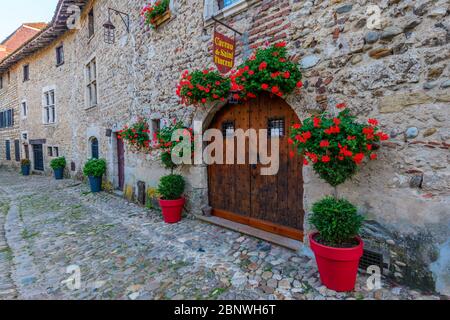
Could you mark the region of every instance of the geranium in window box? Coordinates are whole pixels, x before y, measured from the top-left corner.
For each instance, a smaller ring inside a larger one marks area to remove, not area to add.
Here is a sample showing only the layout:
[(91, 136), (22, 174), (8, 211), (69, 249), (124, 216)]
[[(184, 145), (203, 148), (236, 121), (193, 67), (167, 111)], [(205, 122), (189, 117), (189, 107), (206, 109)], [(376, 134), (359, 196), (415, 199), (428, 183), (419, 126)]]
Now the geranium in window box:
[(357, 122), (356, 117), (352, 116), (344, 104), (338, 104), (337, 109), (345, 109), (336, 116), (326, 113), (306, 119), (303, 124), (297, 124), (293, 126), (289, 143), (295, 147), (300, 154), (304, 156), (304, 165), (312, 165), (315, 172), (324, 180), (336, 189), (333, 197), (327, 197), (316, 203), (313, 206), (310, 222), (319, 232), (310, 235), (311, 248), (315, 254), (322, 283), (330, 289), (341, 292), (354, 290), (359, 262), (363, 252), (363, 242), (358, 235), (363, 219), (357, 212), (357, 208), (346, 200), (338, 198), (336, 187), (354, 176), (366, 159), (374, 160), (378, 158), (376, 151), (380, 146), (380, 142), (389, 139), (388, 135), (382, 132), (379, 127), (377, 119), (369, 119), (366, 124)]
[(144, 7), (141, 12), (141, 15), (144, 19), (144, 24), (149, 25), (154, 29), (158, 28), (162, 24), (167, 21), (171, 18), (170, 4), (170, 0), (158, 0), (153, 4), (149, 4)]
[(238, 67), (237, 71), (232, 71), (231, 79), (232, 83), (232, 90), (236, 92), (235, 97), (244, 100), (251, 98), (255, 98), (261, 92), (266, 91), (272, 94), (280, 97), (284, 97), (303, 86), (301, 73), (298, 64), (291, 61), (287, 51), (285, 42), (280, 42), (265, 48), (257, 49), (255, 53), (246, 61)]
[(230, 94), (231, 86), (231, 82), (229, 78), (224, 77), (217, 71), (212, 68), (211, 69), (197, 70), (191, 72), (187, 71), (183, 72), (181, 79), (176, 92), (181, 99), (181, 103), (187, 105), (197, 105), (220, 101), (226, 101)]

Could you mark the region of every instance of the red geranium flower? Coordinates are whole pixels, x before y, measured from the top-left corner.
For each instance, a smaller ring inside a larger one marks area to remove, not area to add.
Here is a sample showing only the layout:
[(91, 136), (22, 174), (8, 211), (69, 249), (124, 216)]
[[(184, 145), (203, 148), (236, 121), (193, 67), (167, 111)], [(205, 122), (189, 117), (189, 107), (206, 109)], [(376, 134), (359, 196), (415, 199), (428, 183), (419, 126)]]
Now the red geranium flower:
[(266, 62), (262, 62), (259, 67), (260, 72), (261, 71), (267, 68), (267, 63)]
[(346, 106), (346, 103), (339, 103), (341, 104), (337, 104), (336, 107), (338, 109), (342, 109), (346, 108), (347, 104)]
[(330, 157), (326, 155), (322, 157), (322, 162), (327, 163), (331, 161)]
[(302, 88), (303, 87), (303, 83), (304, 82), (300, 81), (296, 84), (297, 88)]
[(276, 44), (275, 43), (275, 47), (279, 48), (286, 47), (286, 43), (287, 42), (283, 41), (281, 42), (280, 42)]
[(370, 119), (369, 118), (368, 123), (373, 126), (377, 126), (379, 124), (378, 120), (374, 119)]
[(294, 124), (292, 127), (295, 129), (301, 129), (302, 125), (300, 124)]
[(378, 158), (377, 154), (371, 154), (370, 157), (371, 160), (376, 160)]
[(321, 148), (325, 148), (330, 146), (330, 144), (328, 140), (324, 140), (320, 142), (320, 146)]
[(360, 164), (361, 164), (364, 158), (364, 154), (363, 153), (359, 153), (355, 155), (353, 159), (355, 163), (359, 165)]
[(321, 124), (321, 119), (316, 117), (314, 117), (313, 121), (315, 129), (316, 128), (320, 128)]
[(261, 87), (263, 90), (267, 90), (269, 87), (269, 85), (264, 83), (261, 85)]

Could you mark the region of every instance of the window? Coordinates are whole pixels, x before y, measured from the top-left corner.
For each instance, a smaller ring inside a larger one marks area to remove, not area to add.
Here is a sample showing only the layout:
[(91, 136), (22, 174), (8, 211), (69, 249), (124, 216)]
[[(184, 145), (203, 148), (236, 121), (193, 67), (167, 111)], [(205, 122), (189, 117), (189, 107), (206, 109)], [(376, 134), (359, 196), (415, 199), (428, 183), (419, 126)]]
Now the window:
[(10, 71), (7, 72), (8, 84), (10, 84), (11, 80), (11, 75)]
[(218, 0), (219, 9), (222, 9), (227, 7), (235, 3), (241, 1), (239, 0)]
[(64, 54), (63, 45), (62, 45), (56, 48), (56, 65), (59, 66), (63, 64), (64, 64)]
[(28, 65), (24, 65), (23, 68), (23, 81), (25, 82), (29, 80), (29, 65), (27, 64)]
[(26, 118), (27, 116), (28, 109), (27, 104), (26, 100), (25, 102), (24, 100), (21, 104), (21, 106), (22, 118)]
[(51, 91), (44, 92), (44, 124), (52, 124), (56, 122), (55, 101), (55, 94), (54, 90), (49, 90)]
[(11, 109), (4, 111), (0, 112), (0, 128), (6, 128), (13, 127), (14, 123), (14, 114), (12, 109)]
[(49, 157), (53, 157), (53, 148), (51, 147), (47, 147), (47, 154)]
[(94, 11), (95, 10), (91, 9), (88, 15), (88, 37), (89, 39), (93, 37), (94, 35), (95, 30), (94, 27)]
[(151, 131), (153, 135), (158, 133), (158, 132), (161, 128), (161, 119), (155, 119), (151, 120)]
[(53, 147), (53, 153), (54, 157), (59, 157), (59, 147)]
[(91, 138), (91, 158), (95, 159), (99, 159), (99, 146), (98, 139), (94, 137), (95, 138)]
[(5, 141), (6, 156), (6, 160), (9, 161), (11, 160), (11, 148), (10, 141), (8, 140)]
[(3, 89), (3, 76), (0, 76), (0, 90)]
[(285, 123), (284, 119), (276, 118), (278, 119), (269, 119), (268, 124), (268, 133), (269, 137), (283, 137), (285, 134)]
[(20, 157), (20, 142), (19, 140), (15, 140), (14, 142), (15, 148), (15, 161), (18, 162), (21, 160)]
[(95, 58), (88, 63), (86, 67), (87, 87), (87, 100), (88, 98), (87, 106), (89, 107), (93, 107), (97, 105), (97, 93), (96, 72), (96, 60)]

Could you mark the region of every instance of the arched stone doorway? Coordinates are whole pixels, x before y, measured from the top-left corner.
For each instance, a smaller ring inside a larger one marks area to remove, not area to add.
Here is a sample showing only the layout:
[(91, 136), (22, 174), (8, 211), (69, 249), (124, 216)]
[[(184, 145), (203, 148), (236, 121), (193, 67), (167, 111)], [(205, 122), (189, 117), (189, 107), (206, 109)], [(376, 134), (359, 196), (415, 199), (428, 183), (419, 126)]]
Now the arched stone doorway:
[(290, 148), (288, 141), (292, 124), (301, 122), (294, 111), (283, 99), (276, 97), (271, 97), (267, 94), (262, 94), (257, 98), (240, 105), (225, 105), (215, 114), (209, 128), (220, 129), (226, 137), (226, 131), (241, 129), (245, 131), (251, 128), (257, 130), (264, 129), (268, 130), (269, 154), (270, 148), (271, 135), (279, 135), (279, 169), (277, 174), (268, 176), (261, 175), (261, 164), (255, 165), (248, 164), (249, 142), (246, 143), (247, 164), (216, 164), (208, 166), (208, 196), (213, 215), (298, 240), (303, 240), (303, 227), (304, 221), (302, 159), (299, 155), (290, 156)]

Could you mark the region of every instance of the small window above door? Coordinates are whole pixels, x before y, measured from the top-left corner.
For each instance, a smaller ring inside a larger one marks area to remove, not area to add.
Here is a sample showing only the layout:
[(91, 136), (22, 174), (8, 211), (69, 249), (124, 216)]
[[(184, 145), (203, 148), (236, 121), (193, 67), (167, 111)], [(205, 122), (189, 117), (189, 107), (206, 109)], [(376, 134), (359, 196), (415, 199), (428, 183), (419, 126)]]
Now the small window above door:
[(268, 120), (268, 136), (272, 138), (280, 137), (284, 137), (285, 135), (285, 120), (282, 118), (274, 118)]
[(233, 138), (235, 133), (235, 125), (234, 121), (224, 121), (222, 125), (222, 132), (224, 137), (227, 138)]

